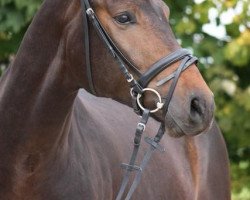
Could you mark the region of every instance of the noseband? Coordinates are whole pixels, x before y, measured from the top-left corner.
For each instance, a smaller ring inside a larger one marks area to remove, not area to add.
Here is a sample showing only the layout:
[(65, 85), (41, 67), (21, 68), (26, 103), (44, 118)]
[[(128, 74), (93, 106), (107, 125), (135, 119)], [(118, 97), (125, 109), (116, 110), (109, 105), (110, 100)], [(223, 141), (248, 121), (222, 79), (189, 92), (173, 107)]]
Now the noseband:
[[(168, 112), (168, 108), (181, 73), (191, 65), (197, 62), (197, 58), (192, 56), (188, 50), (184, 49), (179, 49), (175, 51), (156, 62), (151, 66), (150, 66), (148, 71), (143, 74), (128, 60), (115, 44), (102, 25), (90, 5), (89, 0), (81, 0), (81, 4), (83, 12), (84, 30), (85, 39), (84, 37), (85, 50), (87, 73), (87, 77), (90, 89), (93, 94), (96, 94), (93, 81), (90, 60), (90, 51), (89, 28), (89, 21), (91, 22), (98, 34), (113, 57), (117, 62), (120, 70), (129, 84), (131, 89), (130, 91), (132, 99), (132, 103), (134, 110), (137, 114), (141, 115), (141, 119), (137, 126), (134, 141), (134, 147), (132, 155), (128, 164), (122, 164), (122, 167), (125, 171), (120, 189), (118, 194), (116, 200), (120, 200), (122, 198), (129, 180), (130, 172), (137, 171), (133, 182), (125, 199), (129, 200), (139, 183), (142, 175), (142, 172), (146, 166), (154, 150), (164, 151), (164, 149), (159, 143), (165, 131), (165, 126), (163, 122), (154, 138), (145, 138), (145, 140), (150, 146), (141, 163), (140, 166), (136, 166), (135, 163), (141, 140), (142, 134), (144, 132), (150, 113), (154, 113), (162, 109), (164, 115)], [(159, 87), (173, 79), (170, 88), (166, 97), (162, 98), (160, 94), (154, 89), (147, 87), (151, 80), (172, 64), (176, 63), (177, 61), (181, 62), (176, 71), (156, 83), (156, 86)], [(143, 95), (146, 91), (154, 93), (158, 98), (159, 100), (156, 105), (156, 109), (150, 110), (144, 107), (141, 102)], [(133, 76), (129, 71), (130, 70), (140, 79), (135, 80)]]

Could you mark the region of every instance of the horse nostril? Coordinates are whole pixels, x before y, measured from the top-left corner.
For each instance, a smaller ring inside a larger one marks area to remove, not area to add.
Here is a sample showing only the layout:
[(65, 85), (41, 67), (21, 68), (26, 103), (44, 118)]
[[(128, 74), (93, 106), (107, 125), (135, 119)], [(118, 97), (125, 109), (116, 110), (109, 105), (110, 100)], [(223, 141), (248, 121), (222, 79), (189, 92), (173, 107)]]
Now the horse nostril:
[(190, 111), (190, 116), (191, 120), (197, 123), (201, 123), (203, 120), (204, 109), (204, 105), (202, 105), (202, 103), (198, 98), (194, 98), (191, 100)]
[(196, 112), (201, 115), (202, 113), (202, 109), (199, 103), (199, 100), (196, 98), (194, 98), (191, 102), (191, 112)]

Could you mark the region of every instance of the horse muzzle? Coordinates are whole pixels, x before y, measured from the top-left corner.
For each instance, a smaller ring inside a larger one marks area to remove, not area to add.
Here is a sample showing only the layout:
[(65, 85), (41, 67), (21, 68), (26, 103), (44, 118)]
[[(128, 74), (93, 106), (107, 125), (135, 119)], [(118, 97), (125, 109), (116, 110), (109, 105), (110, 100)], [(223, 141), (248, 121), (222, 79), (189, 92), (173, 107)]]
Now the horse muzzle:
[(193, 136), (201, 133), (209, 129), (213, 121), (214, 110), (215, 106), (214, 102), (213, 95), (209, 94), (205, 94), (203, 91), (198, 93), (192, 93), (183, 100), (183, 98), (179, 96), (175, 96), (169, 106), (169, 109), (165, 116), (165, 119), (164, 119), (166, 131), (172, 136), (177, 137), (185, 135)]

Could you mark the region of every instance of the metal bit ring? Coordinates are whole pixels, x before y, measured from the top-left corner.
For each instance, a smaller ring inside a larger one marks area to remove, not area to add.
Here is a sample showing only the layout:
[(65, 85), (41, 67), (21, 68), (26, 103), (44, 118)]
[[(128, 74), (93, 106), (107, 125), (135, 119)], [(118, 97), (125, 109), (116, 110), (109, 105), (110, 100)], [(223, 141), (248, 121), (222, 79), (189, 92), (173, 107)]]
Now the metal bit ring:
[[(142, 90), (143, 92), (148, 91), (153, 92), (157, 96), (159, 100), (156, 105), (156, 109), (152, 110), (150, 110), (150, 113), (154, 113), (160, 110), (160, 108), (161, 110), (164, 104), (162, 103), (162, 99), (160, 94), (155, 90), (151, 88), (145, 88)], [(138, 94), (137, 97), (137, 103), (141, 110), (142, 108), (143, 112), (146, 108), (142, 107), (144, 106), (142, 105), (140, 100), (142, 96), (142, 94)]]

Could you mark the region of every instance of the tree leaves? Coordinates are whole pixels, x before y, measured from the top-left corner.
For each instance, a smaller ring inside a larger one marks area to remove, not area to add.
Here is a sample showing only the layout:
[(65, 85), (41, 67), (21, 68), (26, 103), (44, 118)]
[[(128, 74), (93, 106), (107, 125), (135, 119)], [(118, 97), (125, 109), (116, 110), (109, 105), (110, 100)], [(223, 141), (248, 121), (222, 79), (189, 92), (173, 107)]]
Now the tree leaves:
[(24, 29), (26, 29), (28, 24), (29, 24), (36, 11), (39, 7), (41, 3), (41, 0), (25, 0), (27, 1), (19, 0), (0, 0), (0, 6), (1, 4), (0, 11), (0, 62), (7, 59), (9, 54), (16, 52), (17, 48), (17, 46), (20, 42), (21, 38), (22, 37), (24, 33)]
[(250, 30), (246, 30), (240, 34), (240, 36), (228, 43), (225, 48), (225, 58), (233, 64), (234, 66), (239, 67), (246, 67), (250, 61)]

